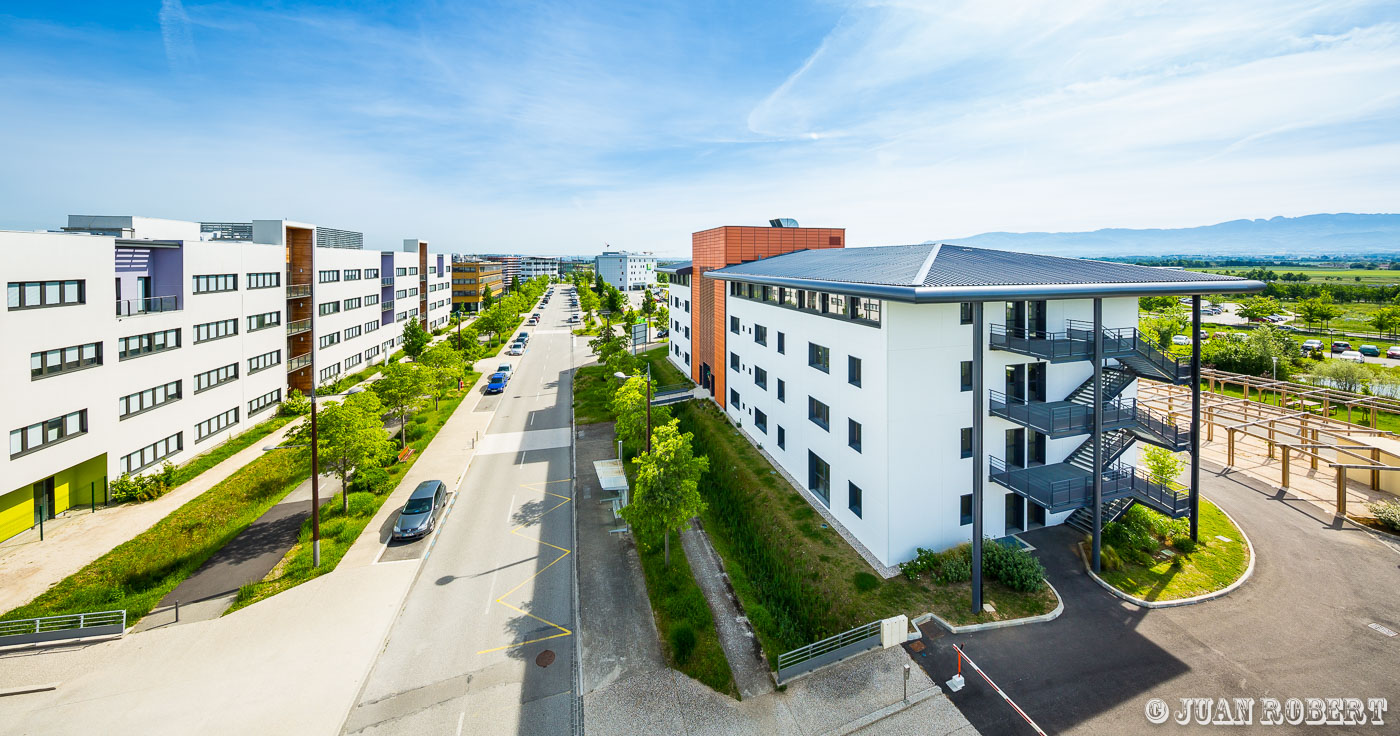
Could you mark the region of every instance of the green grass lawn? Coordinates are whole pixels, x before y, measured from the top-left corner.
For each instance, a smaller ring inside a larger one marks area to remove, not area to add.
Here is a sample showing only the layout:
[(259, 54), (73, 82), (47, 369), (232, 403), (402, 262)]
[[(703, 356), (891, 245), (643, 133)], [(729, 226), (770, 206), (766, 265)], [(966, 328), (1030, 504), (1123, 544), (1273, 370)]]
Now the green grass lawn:
[(834, 529), (826, 527), (818, 514), (729, 423), (712, 403), (691, 401), (672, 406), (683, 430), (696, 433), (698, 450), (702, 441), (710, 448), (710, 471), (701, 482), (703, 494), (715, 473), (724, 473), (748, 493), (748, 507), (762, 512), (750, 514), (762, 539), (773, 545), (783, 570), (747, 570), (737, 563), (736, 546), (742, 540), (730, 539), (712, 507), (701, 516), (770, 661), (775, 662), (778, 654), (811, 641), (778, 628), (765, 600), (764, 590), (773, 574), (793, 574), (808, 582), (817, 596), (825, 636), (900, 613), (914, 616), (930, 611), (955, 624), (977, 623), (1049, 612), (1057, 603), (1049, 588), (1037, 594), (1019, 593), (991, 580), (984, 584), (984, 599), (996, 606), (997, 614), (970, 613), (970, 588), (966, 585), (939, 586), (927, 580), (911, 581), (901, 575), (888, 580), (879, 579), (864, 560)]
[(191, 480), (207, 470), (271, 434), (297, 417), (278, 415), (265, 420), (246, 431), (229, 439), (208, 452), (193, 459), (177, 468), (172, 489)]
[[(343, 513), (340, 499), (334, 499), (323, 507), (321, 518), (321, 566), (312, 567), (311, 523), (309, 519), (303, 523), (297, 544), (289, 551), (271, 572), (260, 581), (241, 587), (229, 613), (333, 571), (390, 494), (352, 493), (349, 497), (349, 514)], [(407, 462), (395, 462), (388, 470), (395, 488), (449, 418), (474, 387), (481, 374), (470, 372), (467, 376), (464, 390), (442, 401), (437, 409), (430, 407), (418, 413), (413, 420), (424, 418), (422, 435), (407, 444), (416, 450)]]
[[(1249, 565), (1249, 551), (1238, 528), (1213, 504), (1203, 498), (1200, 504), (1200, 522), (1197, 545), (1194, 551), (1156, 560), (1150, 567), (1128, 563), (1118, 570), (1101, 572), (1100, 576), (1116, 588), (1142, 600), (1161, 601), (1189, 598), (1223, 589), (1241, 577)], [(1229, 538), (1228, 542), (1217, 539), (1217, 535)]]
[(292, 452), (272, 452), (258, 458), (202, 494), (194, 498), (145, 531), (117, 547), (55, 585), (28, 604), (6, 613), (4, 619), (24, 618), (106, 610), (126, 609), (130, 625), (148, 613), (160, 600), (213, 555), (310, 475), (309, 464)]
[[(1360, 284), (1381, 285), (1400, 283), (1400, 272), (1378, 269), (1342, 269), (1323, 267), (1301, 266), (1269, 266), (1270, 269), (1280, 274), (1287, 272), (1306, 273), (1311, 277), (1310, 282), (1329, 283), (1342, 283), (1357, 284), (1356, 277), (1361, 277)], [(1233, 267), (1214, 267), (1203, 269), (1191, 269), (1215, 273), (1239, 274), (1257, 267), (1255, 266), (1237, 266)]]
[[(1400, 433), (1400, 415), (1382, 411), (1377, 415), (1377, 429)], [(1281, 398), (1279, 394), (1271, 391), (1261, 392), (1256, 387), (1251, 387), (1251, 400), (1275, 406), (1279, 405)], [(1243, 398), (1243, 389), (1238, 385), (1222, 386), (1217, 382), (1215, 392), (1224, 395), (1236, 398)], [(1330, 416), (1343, 421), (1349, 419), (1345, 405), (1331, 405)], [(1369, 425), (1369, 418), (1364, 410), (1359, 408), (1352, 411), (1351, 420), (1357, 424)], [(1315, 415), (1321, 416), (1323, 412), (1320, 406), (1312, 410)], [(1210, 391), (1209, 382), (1203, 382), (1202, 387), (1204, 391)]]
[(578, 368), (573, 377), (573, 398), (576, 424), (588, 424), (609, 421), (613, 419), (609, 405), (617, 383), (603, 364)]
[[(662, 540), (636, 540), (646, 583), (646, 587), (663, 651), (670, 666), (717, 691), (737, 698), (738, 694), (727, 659), (721, 647), (711, 612), (703, 593), (696, 582), (677, 535), (673, 535), (670, 568), (665, 567)], [(683, 634), (676, 633), (682, 627), (692, 632), (694, 644), (689, 652), (684, 651)]]
[(691, 379), (679, 369), (668, 359), (667, 348), (665, 346), (651, 349), (638, 354), (651, 368), (653, 380), (657, 386), (667, 386), (681, 384), (695, 386)]

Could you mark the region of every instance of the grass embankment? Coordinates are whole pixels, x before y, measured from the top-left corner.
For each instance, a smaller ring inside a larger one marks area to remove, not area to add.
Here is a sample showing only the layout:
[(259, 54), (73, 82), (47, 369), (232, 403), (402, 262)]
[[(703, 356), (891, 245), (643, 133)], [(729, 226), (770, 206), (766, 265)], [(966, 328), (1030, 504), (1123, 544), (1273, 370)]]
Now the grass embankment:
[[(357, 539), (392, 491), (383, 495), (365, 492), (352, 492), (349, 496), (349, 514), (344, 513), (338, 498), (321, 507), (321, 566), (312, 567), (311, 519), (303, 523), (297, 543), (263, 580), (241, 587), (229, 612), (245, 607), (332, 571)], [(464, 390), (440, 402), (439, 408), (426, 408), (411, 420), (414, 425), (421, 426), (422, 430), (409, 430), (409, 436), (418, 435), (407, 444), (416, 451), (406, 462), (396, 462), (387, 468), (392, 488), (396, 487), (449, 418), (474, 387), (480, 374), (472, 372), (467, 375)]]
[(690, 380), (689, 376), (684, 373), (669, 360), (666, 346), (648, 350), (638, 355), (651, 367), (653, 380), (657, 386), (666, 386), (684, 384), (694, 387), (694, 383)]
[(6, 614), (4, 618), (25, 618), (105, 610), (126, 609), (129, 623), (137, 621), (208, 559), (309, 476), (309, 464), (295, 453), (276, 452), (263, 455), (179, 508), (147, 530), (125, 542), (40, 595), (35, 600)]
[(602, 364), (578, 368), (575, 372), (573, 379), (573, 397), (575, 420), (577, 424), (589, 424), (614, 420), (609, 404), (616, 386), (616, 380)]
[(636, 540), (646, 582), (646, 587), (657, 628), (661, 635), (661, 648), (670, 666), (717, 691), (737, 698), (738, 694), (727, 659), (720, 644), (713, 618), (705, 597), (695, 580), (691, 569), (677, 537), (673, 535), (670, 568), (665, 567), (662, 540)]
[(192, 480), (206, 470), (216, 465), (273, 433), (297, 417), (278, 415), (265, 420), (244, 432), (229, 439), (205, 453), (176, 468), (172, 489)]
[(774, 472), (765, 458), (709, 402), (685, 402), (672, 407), (684, 431), (695, 433), (695, 452), (710, 457), (710, 469), (700, 485), (709, 507), (701, 517), (770, 662), (782, 652), (865, 623), (903, 613), (913, 616), (931, 611), (955, 624), (978, 623), (1049, 612), (1057, 603), (1048, 587), (1038, 593), (1020, 593), (990, 579), (984, 583), (984, 600), (993, 603), (998, 612), (971, 614), (970, 590), (966, 584), (938, 585), (929, 580), (880, 579), (858, 553), (833, 529), (829, 527), (801, 495)]
[(1117, 569), (1109, 570), (1106, 565), (1100, 576), (1114, 587), (1140, 599), (1151, 601), (1175, 600), (1197, 596), (1223, 589), (1237, 580), (1243, 575), (1249, 564), (1249, 550), (1240, 531), (1223, 512), (1207, 500), (1201, 498), (1198, 542), (1194, 545), (1182, 544), (1191, 550), (1174, 549), (1171, 556), (1163, 554), (1169, 548), (1161, 536), (1153, 535), (1156, 551), (1146, 553), (1151, 559), (1135, 561), (1123, 559)]

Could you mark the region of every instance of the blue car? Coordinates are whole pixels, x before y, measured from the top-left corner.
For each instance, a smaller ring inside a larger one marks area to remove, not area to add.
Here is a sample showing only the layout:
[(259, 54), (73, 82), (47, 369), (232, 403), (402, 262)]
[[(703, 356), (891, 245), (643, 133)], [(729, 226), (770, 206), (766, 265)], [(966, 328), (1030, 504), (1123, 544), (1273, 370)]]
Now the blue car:
[(488, 394), (495, 394), (502, 393), (506, 386), (507, 380), (506, 373), (498, 372), (493, 374), (489, 377), (485, 392)]

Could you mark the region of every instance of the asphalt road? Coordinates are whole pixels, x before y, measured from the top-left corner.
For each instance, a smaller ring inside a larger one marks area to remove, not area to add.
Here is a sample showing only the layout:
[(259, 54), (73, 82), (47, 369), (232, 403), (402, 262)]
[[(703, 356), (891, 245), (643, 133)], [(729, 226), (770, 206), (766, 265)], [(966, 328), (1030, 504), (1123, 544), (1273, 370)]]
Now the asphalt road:
[(574, 669), (574, 576), (570, 421), (572, 338), (563, 322), (567, 315), (563, 300), (551, 299), (542, 324), (533, 329), (530, 350), (524, 357), (506, 359), (517, 367), (437, 537), (426, 541), (427, 557), (345, 727), (345, 733), (522, 734), (568, 734), (575, 709)]
[[(1384, 726), (1279, 728), (1259, 726), (1263, 706), (1256, 706), (1254, 731), (1298, 733), (1400, 733), (1400, 718), (1394, 718), (1400, 684), (1400, 636), (1389, 637), (1369, 625), (1400, 631), (1400, 545), (1340, 522), (1316, 507), (1237, 474), (1204, 473), (1203, 493), (1230, 513), (1246, 531), (1258, 555), (1253, 577), (1225, 598), (1182, 608), (1144, 610), (1113, 598), (1088, 578), (1070, 546), (1081, 536), (1060, 525), (1021, 535), (1037, 548), (1048, 577), (1065, 598), (1066, 611), (1053, 622), (961, 635), (942, 634), (932, 623), (923, 627), (925, 652), (910, 655), (940, 684), (955, 672), (957, 644), (1049, 734), (1220, 733), (1220, 726), (1151, 725), (1144, 714), (1149, 698), (1161, 698), (1176, 712), (1185, 698), (1386, 698), (1392, 703)], [(964, 668), (968, 686), (949, 697), (982, 734), (1028, 734), (1034, 732), (978, 677)]]

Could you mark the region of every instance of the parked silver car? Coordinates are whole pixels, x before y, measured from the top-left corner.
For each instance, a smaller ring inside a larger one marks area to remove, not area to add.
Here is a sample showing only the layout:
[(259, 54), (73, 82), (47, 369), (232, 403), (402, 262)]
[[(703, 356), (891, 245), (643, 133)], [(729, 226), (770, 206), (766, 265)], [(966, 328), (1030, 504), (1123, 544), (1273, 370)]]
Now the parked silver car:
[(418, 484), (396, 520), (392, 532), (393, 539), (400, 540), (415, 539), (430, 534), (445, 506), (447, 494), (445, 484), (439, 480), (429, 480)]

